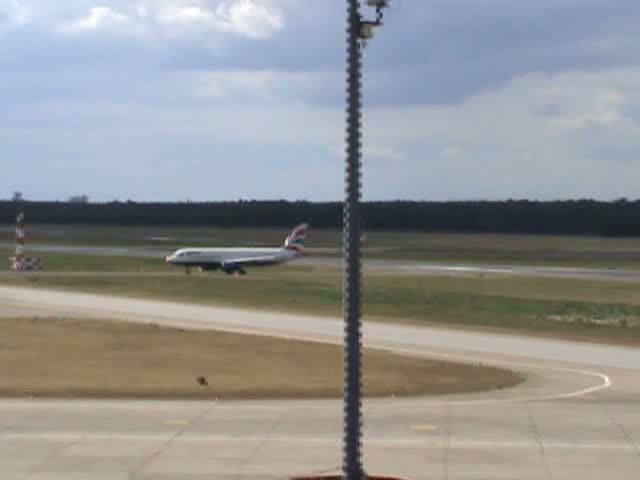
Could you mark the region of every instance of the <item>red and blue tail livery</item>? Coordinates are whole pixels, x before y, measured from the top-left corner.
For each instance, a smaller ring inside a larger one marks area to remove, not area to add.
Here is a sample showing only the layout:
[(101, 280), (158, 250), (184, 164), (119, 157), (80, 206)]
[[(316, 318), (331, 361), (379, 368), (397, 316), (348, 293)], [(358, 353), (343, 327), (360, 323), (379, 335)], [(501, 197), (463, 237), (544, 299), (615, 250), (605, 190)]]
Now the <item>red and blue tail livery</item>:
[(286, 249), (295, 251), (303, 254), (304, 248), (304, 244), (307, 234), (309, 226), (306, 224), (302, 224), (293, 229), (290, 235), (286, 238), (284, 242), (284, 246)]

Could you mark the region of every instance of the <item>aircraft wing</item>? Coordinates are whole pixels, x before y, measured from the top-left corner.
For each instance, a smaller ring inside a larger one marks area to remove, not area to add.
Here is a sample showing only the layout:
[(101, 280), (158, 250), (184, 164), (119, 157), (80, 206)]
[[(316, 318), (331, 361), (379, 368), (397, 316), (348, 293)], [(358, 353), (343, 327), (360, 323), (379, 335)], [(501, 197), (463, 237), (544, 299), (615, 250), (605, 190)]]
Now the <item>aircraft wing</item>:
[(248, 266), (256, 266), (271, 265), (282, 262), (282, 260), (279, 256), (273, 255), (266, 256), (246, 257), (241, 257), (234, 259), (228, 259), (221, 263), (224, 266), (235, 266), (239, 267)]

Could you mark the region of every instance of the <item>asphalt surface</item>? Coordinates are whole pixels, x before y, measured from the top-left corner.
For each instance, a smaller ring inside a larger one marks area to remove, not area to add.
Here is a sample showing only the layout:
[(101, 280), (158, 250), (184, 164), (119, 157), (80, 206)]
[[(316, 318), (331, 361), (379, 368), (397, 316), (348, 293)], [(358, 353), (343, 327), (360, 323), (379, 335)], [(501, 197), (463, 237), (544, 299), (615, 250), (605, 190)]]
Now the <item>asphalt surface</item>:
[[(640, 463), (640, 350), (636, 349), (501, 335), (368, 323), (365, 328), (365, 344), (405, 354), (437, 356), (455, 360), (499, 365), (526, 372), (530, 379), (515, 389), (474, 395), (402, 400), (393, 398), (369, 401), (365, 405), (365, 463), (370, 473), (396, 475), (418, 479), (636, 479)], [(341, 461), (341, 405), (340, 401), (228, 402), (213, 389), (211, 402), (62, 401), (31, 399), (0, 401), (0, 470), (2, 478), (48, 480), (200, 479), (225, 478), (282, 479), (316, 472), (335, 473)], [(0, 287), (0, 314), (48, 315), (71, 315), (156, 323), (195, 329), (218, 329), (339, 343), (342, 323), (336, 319), (272, 313), (246, 312), (232, 309), (7, 287)]]
[[(497, 275), (531, 277), (631, 282), (640, 282), (640, 270), (551, 267), (523, 266), (513, 265), (481, 265), (447, 264), (413, 261), (403, 261), (379, 259), (370, 259), (363, 262), (364, 268), (381, 273), (420, 275)], [(162, 261), (170, 252), (168, 249), (144, 247), (101, 247), (37, 244), (29, 246), (29, 250), (34, 252), (69, 253), (80, 255), (119, 256), (126, 256), (140, 258), (155, 258)], [(296, 265), (340, 267), (342, 260), (336, 257), (309, 256), (296, 260)], [(0, 248), (12, 248), (13, 244), (0, 242)]]

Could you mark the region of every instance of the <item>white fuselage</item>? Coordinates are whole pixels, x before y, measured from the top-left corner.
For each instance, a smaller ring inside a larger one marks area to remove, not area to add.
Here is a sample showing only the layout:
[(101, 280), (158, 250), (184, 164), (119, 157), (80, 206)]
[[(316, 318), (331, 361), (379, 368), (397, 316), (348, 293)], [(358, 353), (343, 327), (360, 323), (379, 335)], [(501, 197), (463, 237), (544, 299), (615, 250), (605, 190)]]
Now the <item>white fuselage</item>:
[(283, 248), (185, 248), (177, 251), (166, 258), (167, 263), (178, 266), (183, 266), (187, 267), (192, 266), (196, 267), (201, 266), (220, 267), (226, 264), (249, 265), (255, 266), (276, 264), (285, 262), (293, 259), (299, 256), (299, 252)]
[(304, 243), (308, 229), (308, 224), (299, 224), (285, 239), (281, 247), (276, 248), (185, 248), (178, 250), (166, 258), (166, 262), (172, 265), (185, 267), (188, 274), (192, 266), (204, 271), (211, 271), (220, 270), (228, 274), (246, 274), (246, 267), (275, 265), (292, 260), (302, 255), (304, 250)]

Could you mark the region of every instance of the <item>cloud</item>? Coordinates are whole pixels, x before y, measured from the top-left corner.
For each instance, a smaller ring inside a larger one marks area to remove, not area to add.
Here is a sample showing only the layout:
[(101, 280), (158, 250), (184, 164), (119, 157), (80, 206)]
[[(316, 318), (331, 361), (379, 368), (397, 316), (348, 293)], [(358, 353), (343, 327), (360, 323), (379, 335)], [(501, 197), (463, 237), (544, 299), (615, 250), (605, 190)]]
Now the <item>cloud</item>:
[[(452, 104), (483, 91), (499, 88), (513, 78), (533, 72), (589, 71), (633, 65), (640, 56), (640, 39), (633, 18), (640, 14), (640, 2), (625, 0), (614, 2), (602, 0), (547, 0), (523, 7), (504, 0), (435, 0), (428, 2), (399, 2), (386, 14), (385, 25), (366, 53), (368, 104)], [(147, 35), (129, 35), (130, 49), (145, 49), (138, 61), (143, 64), (162, 61), (164, 67), (176, 70), (274, 70), (289, 71), (339, 70), (343, 68), (344, 8), (337, 2), (317, 2), (308, 5), (298, 0), (97, 0), (101, 6), (126, 17)], [(22, 0), (38, 7), (33, 9), (38, 15), (37, 29), (45, 31), (55, 25), (88, 17), (87, 2), (54, 2), (50, 0)], [(72, 56), (76, 49), (89, 49), (91, 45), (73, 47), (55, 41), (46, 43), (43, 57)], [(107, 47), (103, 44), (94, 45), (100, 54)], [(108, 60), (116, 63), (120, 60), (114, 55)], [(28, 50), (29, 42), (18, 48)], [(263, 40), (256, 49), (255, 39)]]
[[(66, 2), (49, 0), (0, 0), (0, 102), (3, 106), (0, 134), (4, 162), (16, 171), (37, 169), (43, 176), (37, 188), (41, 196), (65, 198), (74, 185), (84, 185), (93, 198), (108, 199), (112, 192), (124, 198), (183, 198), (186, 183), (194, 199), (277, 196), (282, 192), (314, 198), (341, 198), (344, 149), (344, 6), (338, 2), (289, 0), (81, 0)], [(633, 179), (640, 176), (640, 146), (635, 139), (640, 138), (640, 41), (635, 20), (640, 14), (640, 2), (628, 0), (544, 0), (519, 4), (505, 0), (431, 0), (427, 2), (397, 2), (385, 18), (385, 26), (365, 51), (363, 141), (367, 198), (478, 198), (595, 196), (601, 198), (637, 195)], [(221, 182), (212, 189), (211, 179), (231, 166), (260, 172), (250, 183)], [(131, 170), (126, 183), (111, 188), (95, 178), (109, 178), (125, 166)], [(295, 182), (295, 178), (320, 178), (324, 183), (311, 193), (308, 182)], [(70, 174), (63, 182), (49, 182), (63, 168)]]
[(592, 106), (592, 110), (574, 115), (558, 115), (552, 120), (551, 125), (553, 129), (560, 132), (564, 131), (581, 130), (591, 127), (609, 127), (623, 120), (621, 109), (624, 105), (625, 99), (624, 95), (615, 89), (603, 92), (597, 93), (591, 102)]
[(64, 21), (56, 30), (68, 34), (87, 32), (100, 32), (137, 33), (144, 32), (148, 35), (166, 39), (174, 38), (196, 33), (209, 32), (231, 34), (254, 39), (266, 39), (285, 26), (284, 14), (268, 0), (233, 0), (229, 3), (225, 2), (218, 3), (215, 8), (209, 6), (208, 2), (193, 0), (188, 3), (182, 0), (165, 0), (157, 1), (141, 0), (136, 4), (124, 4), (119, 7), (112, 5), (102, 5), (93, 7), (87, 12), (71, 20)]
[[(126, 78), (115, 84), (120, 90), (133, 90), (131, 99), (106, 97), (88, 102), (82, 99), (14, 106), (0, 122), (0, 138), (6, 158), (20, 158), (23, 169), (38, 169), (44, 178), (55, 177), (61, 167), (74, 174), (61, 183), (46, 182), (16, 187), (48, 197), (64, 198), (69, 191), (86, 190), (92, 198), (181, 199), (187, 195), (196, 200), (235, 198), (278, 198), (284, 191), (287, 198), (338, 199), (342, 196), (344, 146), (344, 112), (341, 106), (304, 105), (294, 100), (268, 94), (283, 79), (258, 81), (266, 96), (258, 102), (188, 102), (182, 96), (196, 78), (165, 73), (145, 87), (145, 79)], [(549, 128), (555, 118), (532, 114), (532, 107), (553, 100), (566, 115), (576, 115), (588, 110), (615, 106), (624, 116), (629, 108), (640, 107), (640, 70), (624, 69), (615, 72), (523, 76), (498, 89), (478, 94), (458, 105), (379, 106), (366, 109), (364, 145), (364, 187), (367, 199), (402, 198), (418, 199), (595, 197), (600, 198), (635, 197), (635, 179), (640, 173), (640, 160), (631, 150), (639, 137), (625, 121), (561, 135)], [(238, 183), (221, 181), (212, 188), (211, 179), (232, 167), (259, 172), (255, 181)], [(124, 183), (98, 182), (96, 178), (116, 178), (118, 169), (127, 167), (129, 173)], [(252, 89), (255, 79), (228, 82), (239, 90), (232, 97)], [(448, 148), (464, 148), (466, 153), (449, 162), (440, 156)], [(37, 146), (27, 141), (36, 134), (39, 139)], [(307, 181), (291, 181), (313, 177), (315, 188)], [(108, 82), (91, 87), (101, 92)], [(74, 92), (79, 88), (71, 84), (68, 91)]]
[(64, 23), (59, 27), (59, 31), (68, 34), (73, 34), (96, 31), (130, 31), (133, 24), (130, 18), (125, 14), (114, 10), (109, 7), (104, 6), (92, 7), (86, 15)]
[(216, 11), (216, 16), (219, 17), (221, 29), (254, 38), (263, 38), (268, 37), (275, 31), (282, 29), (284, 25), (284, 19), (280, 11), (267, 3), (255, 0), (236, 0), (229, 7), (222, 3)]
[(284, 17), (281, 11), (269, 2), (262, 0), (235, 0), (228, 4), (224, 2), (219, 4), (216, 9), (210, 9), (204, 6), (192, 5), (178, 5), (168, 6), (160, 10), (157, 15), (157, 21), (161, 24), (173, 26), (204, 28), (222, 32), (226, 32), (257, 39), (270, 37), (273, 33), (283, 28), (285, 23)]
[(212, 24), (215, 20), (215, 14), (206, 8), (191, 5), (193, 6), (176, 6), (170, 7), (160, 10), (157, 16), (158, 23), (171, 24), (187, 25), (202, 24)]
[(390, 146), (371, 144), (363, 146), (363, 156), (367, 158), (383, 160), (402, 160), (407, 158), (407, 154), (399, 149)]
[(3, 23), (12, 26), (23, 26), (30, 23), (32, 19), (32, 15), (31, 8), (26, 5), (20, 0), (0, 0), (0, 28)]
[(280, 82), (292, 83), (303, 79), (295, 79), (296, 75), (284, 72), (264, 71), (230, 71), (199, 73), (190, 72), (183, 74), (189, 79), (195, 83), (195, 95), (205, 99), (218, 99), (222, 97), (230, 97), (237, 102), (243, 102), (247, 100), (255, 100), (262, 97), (273, 98), (277, 96), (277, 87)]
[(593, 112), (572, 117), (556, 119), (553, 123), (554, 128), (559, 131), (581, 130), (590, 127), (606, 127), (614, 124), (620, 120), (620, 116), (618, 112), (614, 110), (609, 111)]
[(441, 151), (441, 155), (448, 158), (454, 158), (459, 157), (464, 154), (464, 149), (458, 146), (451, 146), (447, 147)]
[[(400, 161), (408, 158), (407, 153), (393, 146), (368, 143), (362, 146), (362, 156), (364, 161), (373, 160)], [(332, 145), (329, 149), (330, 154), (336, 158), (340, 159), (344, 159), (346, 154), (344, 146)]]
[(183, 80), (185, 85), (199, 100), (207, 102), (232, 102), (236, 105), (244, 105), (250, 103), (274, 101), (289, 102), (293, 100), (297, 103), (333, 105), (336, 95), (343, 101), (344, 93), (335, 91), (335, 86), (343, 84), (340, 75), (334, 72), (293, 72), (273, 70), (222, 70), (205, 72), (193, 71), (182, 72), (177, 75)]

